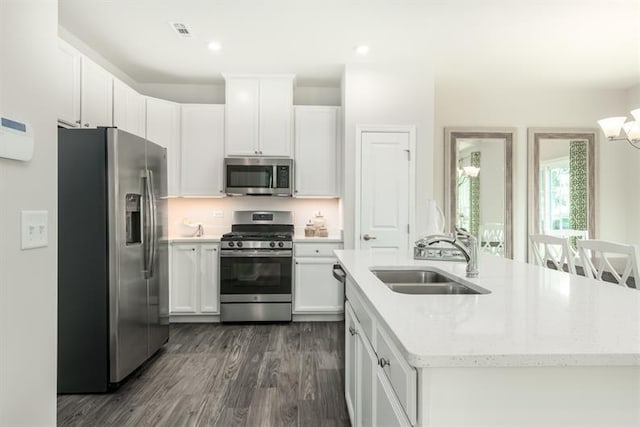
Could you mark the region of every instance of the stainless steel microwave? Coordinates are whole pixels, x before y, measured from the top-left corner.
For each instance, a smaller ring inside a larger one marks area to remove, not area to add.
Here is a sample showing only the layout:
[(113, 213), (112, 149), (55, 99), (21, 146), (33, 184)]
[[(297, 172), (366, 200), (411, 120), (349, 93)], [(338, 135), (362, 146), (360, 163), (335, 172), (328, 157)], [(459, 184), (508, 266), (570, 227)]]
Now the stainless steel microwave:
[(242, 196), (246, 195), (257, 196), (276, 196), (291, 197), (293, 194), (293, 160), (280, 158), (225, 158), (224, 164), (225, 192), (229, 195), (237, 195)]

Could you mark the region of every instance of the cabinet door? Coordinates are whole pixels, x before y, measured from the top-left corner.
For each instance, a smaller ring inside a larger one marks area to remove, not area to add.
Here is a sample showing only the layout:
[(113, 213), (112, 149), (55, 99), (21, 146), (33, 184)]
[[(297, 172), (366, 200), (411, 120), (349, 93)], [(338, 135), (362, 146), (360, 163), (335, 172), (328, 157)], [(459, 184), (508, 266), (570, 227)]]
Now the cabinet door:
[(337, 164), (338, 154), (338, 107), (295, 107), (295, 153), (296, 165), (295, 196), (311, 196), (338, 197), (338, 168)]
[(225, 122), (226, 132), (225, 147), (227, 156), (251, 156), (258, 155), (259, 109), (259, 80), (254, 78), (230, 78), (226, 80), (226, 117)]
[(393, 390), (382, 369), (376, 368), (375, 383), (375, 418), (377, 425), (389, 427), (407, 427), (411, 426), (400, 404), (397, 400)]
[(357, 427), (364, 427), (380, 425), (386, 427), (386, 424), (377, 422), (375, 417), (376, 411), (375, 405), (376, 399), (376, 382), (377, 358), (374, 352), (366, 338), (358, 328), (356, 338), (357, 349), (356, 352), (356, 361), (357, 371), (356, 376), (357, 380), (356, 387), (356, 413)]
[(294, 313), (339, 313), (343, 311), (344, 307), (344, 289), (343, 284), (334, 278), (332, 272), (332, 266), (337, 261), (333, 258), (295, 258), (294, 297)]
[(168, 196), (180, 196), (180, 105), (175, 103), (153, 98), (146, 98), (146, 138), (151, 141), (166, 148), (167, 152), (168, 188)]
[(79, 127), (81, 123), (80, 112), (81, 62), (81, 54), (64, 42), (59, 40), (57, 68), (57, 90), (58, 120), (64, 124), (73, 127)]
[(357, 321), (348, 301), (345, 305), (345, 399), (347, 408), (351, 423), (351, 425), (356, 426), (357, 422), (355, 418), (356, 414), (355, 408), (356, 396), (356, 373), (357, 367), (356, 363), (357, 333)]
[(201, 246), (200, 259), (200, 269), (201, 273), (200, 282), (200, 313), (219, 313), (219, 244), (204, 244)]
[(81, 113), (82, 127), (94, 128), (101, 126), (113, 126), (112, 114), (113, 88), (113, 77), (96, 64), (86, 58), (82, 58), (82, 62)]
[(198, 196), (219, 197), (224, 195), (222, 174), (224, 154), (223, 150), (224, 136), (224, 105), (199, 105), (182, 105), (181, 122), (181, 196)]
[(196, 313), (197, 309), (197, 298), (199, 281), (198, 252), (197, 245), (179, 244), (172, 245), (172, 260), (170, 293), (171, 299), (170, 303), (171, 309), (171, 313)]
[(113, 121), (115, 126), (128, 132), (144, 138), (146, 133), (145, 131), (146, 111), (145, 98), (140, 94), (122, 82), (114, 79), (113, 92)]
[(292, 119), (293, 98), (292, 96), (293, 90), (291, 78), (262, 78), (260, 82), (259, 137), (259, 155), (272, 156), (291, 157)]

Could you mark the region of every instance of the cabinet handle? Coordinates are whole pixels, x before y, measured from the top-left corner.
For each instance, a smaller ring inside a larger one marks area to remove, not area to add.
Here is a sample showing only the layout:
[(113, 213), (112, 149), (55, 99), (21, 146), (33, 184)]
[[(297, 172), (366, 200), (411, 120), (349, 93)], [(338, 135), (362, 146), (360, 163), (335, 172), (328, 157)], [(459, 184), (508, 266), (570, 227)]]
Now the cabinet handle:
[(77, 124), (81, 124), (81, 120), (76, 120), (75, 123)]
[(357, 334), (357, 332), (351, 325), (348, 330), (349, 330), (349, 333), (353, 336)]
[(258, 151), (260, 152), (258, 153), (262, 155), (264, 153), (262, 151)]
[(386, 366), (390, 366), (390, 363), (388, 359), (383, 358), (379, 358), (378, 363), (381, 368), (384, 368)]
[(85, 123), (84, 126), (85, 127), (87, 128), (91, 126), (90, 125), (89, 123)]
[(319, 250), (316, 249), (315, 252), (318, 253), (319, 253)]
[(191, 248), (192, 252), (193, 251), (197, 250), (195, 248)]

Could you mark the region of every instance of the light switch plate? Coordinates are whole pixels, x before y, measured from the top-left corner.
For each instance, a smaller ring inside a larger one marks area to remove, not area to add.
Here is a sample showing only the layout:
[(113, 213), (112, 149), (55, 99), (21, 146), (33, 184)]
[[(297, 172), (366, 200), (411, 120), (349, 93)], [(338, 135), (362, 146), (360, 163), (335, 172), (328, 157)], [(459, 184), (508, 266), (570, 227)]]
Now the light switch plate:
[(224, 216), (224, 212), (221, 210), (213, 210), (213, 217), (218, 218), (223, 218)]
[(48, 247), (48, 211), (22, 211), (21, 220), (21, 248), (24, 250), (44, 247)]

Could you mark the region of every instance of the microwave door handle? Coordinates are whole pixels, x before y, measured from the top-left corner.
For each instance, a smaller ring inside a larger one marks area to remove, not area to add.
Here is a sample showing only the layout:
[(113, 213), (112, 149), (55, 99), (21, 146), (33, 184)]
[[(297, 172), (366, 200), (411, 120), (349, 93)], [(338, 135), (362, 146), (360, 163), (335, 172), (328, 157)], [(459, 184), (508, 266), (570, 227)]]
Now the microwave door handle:
[(270, 188), (275, 190), (275, 184), (277, 171), (277, 167), (278, 166), (274, 165), (272, 167), (272, 173), (270, 179)]

